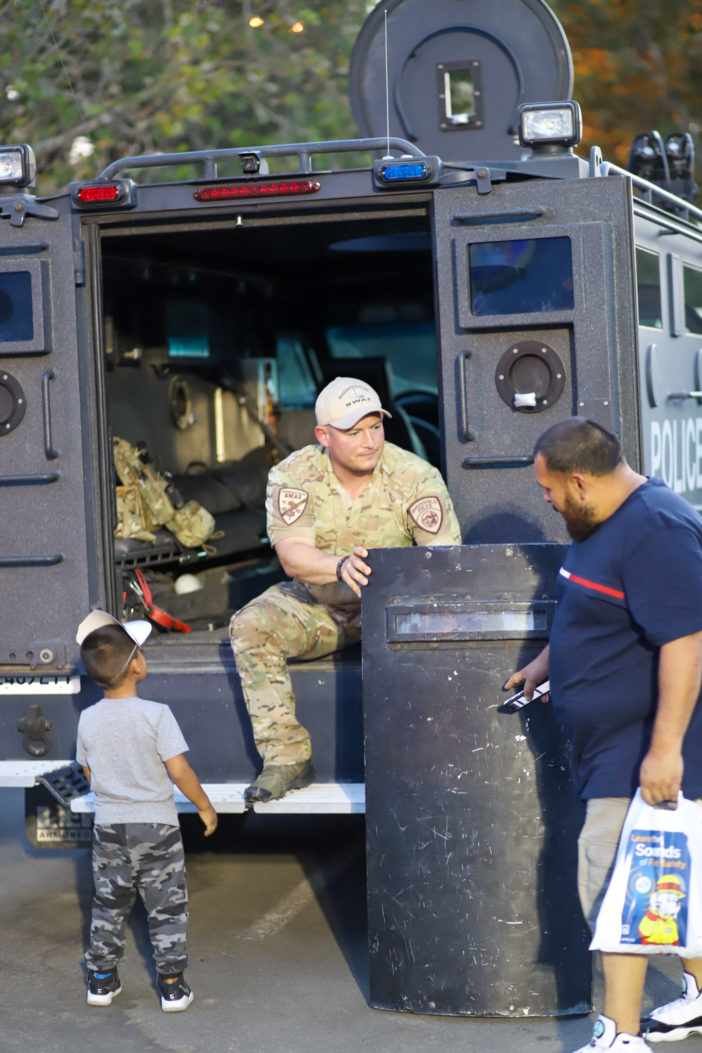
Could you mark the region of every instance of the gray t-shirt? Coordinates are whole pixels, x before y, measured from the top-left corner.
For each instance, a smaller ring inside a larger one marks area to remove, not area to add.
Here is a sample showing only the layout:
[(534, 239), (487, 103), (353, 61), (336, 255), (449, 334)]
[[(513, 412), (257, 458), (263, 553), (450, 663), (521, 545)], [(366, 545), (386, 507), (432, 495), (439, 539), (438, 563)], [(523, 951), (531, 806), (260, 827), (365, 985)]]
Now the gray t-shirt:
[(81, 713), (78, 726), (76, 755), (78, 763), (91, 770), (91, 788), (95, 794), (95, 823), (104, 825), (115, 823), (154, 823), (179, 825), (173, 794), (173, 785), (165, 767), (166, 761), (188, 750), (188, 746), (174, 717), (167, 705), (134, 697), (101, 700)]

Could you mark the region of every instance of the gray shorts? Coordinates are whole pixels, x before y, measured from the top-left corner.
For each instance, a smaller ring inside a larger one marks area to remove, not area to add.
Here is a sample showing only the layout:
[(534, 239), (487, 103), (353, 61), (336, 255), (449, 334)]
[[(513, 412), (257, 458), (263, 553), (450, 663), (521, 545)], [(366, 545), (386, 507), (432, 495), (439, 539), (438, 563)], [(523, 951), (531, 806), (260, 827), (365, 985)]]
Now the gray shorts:
[(590, 927), (594, 931), (597, 915), (612, 872), (620, 835), (630, 802), (630, 798), (592, 798), (586, 801), (586, 816), (578, 841), (578, 892), (583, 913)]
[[(578, 841), (578, 891), (582, 909), (589, 926), (593, 932), (602, 900), (610, 880), (620, 836), (630, 802), (629, 798), (592, 798), (586, 802), (586, 816)], [(702, 800), (698, 800), (698, 804), (702, 805)]]

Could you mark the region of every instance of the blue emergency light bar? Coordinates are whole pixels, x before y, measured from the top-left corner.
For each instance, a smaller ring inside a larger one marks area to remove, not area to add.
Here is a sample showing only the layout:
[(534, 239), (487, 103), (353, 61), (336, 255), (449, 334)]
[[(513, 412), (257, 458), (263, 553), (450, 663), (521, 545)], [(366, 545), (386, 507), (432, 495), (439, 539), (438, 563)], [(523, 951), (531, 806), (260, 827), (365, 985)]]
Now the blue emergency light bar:
[(425, 179), (427, 175), (427, 167), (422, 163), (416, 163), (408, 164), (400, 162), (398, 163), (386, 164), (382, 170), (382, 178), (385, 180)]
[(434, 156), (426, 156), (421, 158), (393, 159), (383, 159), (374, 162), (373, 170), (375, 184), (381, 187), (408, 185), (433, 185), (437, 183), (441, 174), (441, 162), (439, 158)]

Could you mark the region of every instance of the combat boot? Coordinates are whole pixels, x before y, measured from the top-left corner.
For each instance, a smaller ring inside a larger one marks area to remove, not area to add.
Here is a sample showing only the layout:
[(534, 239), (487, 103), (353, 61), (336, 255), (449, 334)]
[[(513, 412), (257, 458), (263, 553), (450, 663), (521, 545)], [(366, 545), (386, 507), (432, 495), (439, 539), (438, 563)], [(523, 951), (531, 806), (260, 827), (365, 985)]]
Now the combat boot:
[(302, 788), (313, 782), (315, 778), (315, 771), (310, 759), (296, 763), (281, 765), (265, 765), (261, 772), (251, 785), (244, 791), (244, 799), (246, 804), (263, 803), (280, 798), (290, 790)]

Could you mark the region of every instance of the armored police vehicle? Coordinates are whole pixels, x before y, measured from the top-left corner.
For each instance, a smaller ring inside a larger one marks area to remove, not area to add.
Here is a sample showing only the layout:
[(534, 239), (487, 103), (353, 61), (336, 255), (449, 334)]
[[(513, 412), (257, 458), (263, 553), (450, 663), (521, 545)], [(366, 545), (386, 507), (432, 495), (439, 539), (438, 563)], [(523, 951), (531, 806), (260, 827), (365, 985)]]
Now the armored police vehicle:
[[(371, 692), (410, 651), (431, 674), (434, 656), (451, 665), (487, 651), (462, 679), (460, 695), (499, 703), (498, 681), (548, 633), (550, 577), (533, 556), (565, 541), (560, 520), (543, 504), (530, 471), (532, 443), (548, 424), (577, 412), (618, 431), (635, 468), (660, 476), (698, 507), (702, 498), (702, 214), (679, 194), (690, 187), (690, 141), (646, 136), (639, 151), (646, 172), (667, 165), (668, 189), (602, 161), (577, 156), (580, 114), (572, 95), (572, 63), (563, 30), (543, 0), (384, 0), (363, 25), (351, 59), (351, 98), (362, 138), (124, 158), (56, 198), (34, 196), (35, 161), (28, 145), (0, 149), (0, 542), (0, 783), (25, 786), (72, 761), (79, 712), (99, 696), (80, 671), (75, 628), (91, 607), (155, 622), (147, 649), (150, 696), (170, 704), (190, 744), (192, 762), (220, 811), (243, 810), (242, 791), (258, 768), (226, 629), (232, 613), (283, 575), (266, 537), (264, 494), (269, 466), (313, 438), (315, 397), (338, 374), (369, 380), (391, 412), (386, 438), (418, 453), (443, 470), (463, 529), (463, 550), (403, 550), (401, 576), (383, 585), (383, 553), (374, 553), (378, 576), (365, 595), (378, 652), (368, 653)], [(263, 809), (354, 812), (364, 810), (361, 652), (354, 650), (292, 668), (299, 714), (312, 735), (318, 783)], [(41, 844), (88, 838), (89, 800), (73, 800), (73, 810), (32, 792), (31, 835)], [(166, 516), (153, 518), (113, 455), (119, 439), (145, 488), (168, 502)], [(214, 518), (203, 530), (187, 529), (202, 507)]]

